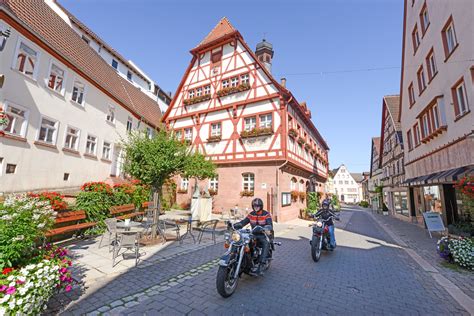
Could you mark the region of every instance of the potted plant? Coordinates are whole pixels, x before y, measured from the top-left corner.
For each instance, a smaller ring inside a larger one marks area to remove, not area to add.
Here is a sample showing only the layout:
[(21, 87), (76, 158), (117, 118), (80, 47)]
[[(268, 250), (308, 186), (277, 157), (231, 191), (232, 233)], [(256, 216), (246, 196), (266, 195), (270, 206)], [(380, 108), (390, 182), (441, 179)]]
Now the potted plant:
[(214, 136), (210, 136), (207, 140), (208, 143), (213, 142), (217, 142), (221, 141), (222, 137), (221, 135), (212, 135)]
[(298, 144), (302, 145), (305, 144), (305, 141), (303, 137), (299, 137), (297, 141), (298, 143)]
[(304, 201), (306, 197), (306, 192), (299, 192), (299, 197), (301, 201)]
[(214, 196), (218, 194), (218, 191), (217, 190), (213, 188), (209, 188), (208, 191), (211, 196)]
[(293, 191), (290, 192), (290, 193), (292, 201), (296, 202), (299, 196), (299, 192), (295, 190)]
[(246, 190), (240, 192), (241, 197), (250, 197), (254, 196), (254, 191)]
[(293, 138), (296, 138), (298, 135), (297, 131), (293, 128), (290, 128), (288, 132), (288, 135)]

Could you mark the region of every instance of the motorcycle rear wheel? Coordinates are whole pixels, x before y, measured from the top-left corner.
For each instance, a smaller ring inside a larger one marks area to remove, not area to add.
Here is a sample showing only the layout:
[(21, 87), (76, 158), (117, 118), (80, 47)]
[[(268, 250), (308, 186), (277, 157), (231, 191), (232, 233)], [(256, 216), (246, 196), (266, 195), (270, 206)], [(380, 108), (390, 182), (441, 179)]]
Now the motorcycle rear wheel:
[(234, 279), (235, 268), (236, 266), (234, 263), (231, 267), (219, 266), (216, 279), (216, 287), (218, 292), (221, 296), (225, 298), (230, 297), (234, 293), (237, 286), (238, 281), (238, 277)]
[(318, 262), (320, 258), (321, 254), (320, 239), (322, 237), (314, 237), (312, 238), (311, 247), (311, 252), (312, 258), (314, 262)]

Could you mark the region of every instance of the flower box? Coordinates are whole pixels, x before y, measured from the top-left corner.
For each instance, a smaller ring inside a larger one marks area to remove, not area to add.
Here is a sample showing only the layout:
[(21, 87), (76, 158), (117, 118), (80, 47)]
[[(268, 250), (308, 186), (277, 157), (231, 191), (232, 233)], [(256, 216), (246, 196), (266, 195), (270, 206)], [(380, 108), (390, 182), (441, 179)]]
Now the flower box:
[(306, 196), (306, 192), (299, 192), (299, 196), (300, 200), (303, 200), (301, 201), (305, 200)]
[(210, 136), (207, 140), (208, 143), (215, 142), (220, 142), (222, 140), (222, 136), (220, 135), (216, 135), (214, 136)]
[(317, 154), (316, 150), (312, 149), (311, 150), (311, 154), (314, 154), (312, 155), (317, 156)]
[(240, 133), (240, 137), (243, 138), (248, 138), (255, 137), (272, 135), (273, 133), (273, 132), (272, 128), (255, 128), (249, 131), (245, 131), (245, 130)]
[(302, 145), (306, 143), (305, 142), (304, 138), (300, 137), (299, 136), (298, 141), (297, 139), (298, 144)]
[(218, 194), (218, 191), (212, 188), (209, 188), (208, 191), (211, 196), (214, 196)]
[(288, 135), (293, 138), (296, 138), (298, 136), (298, 132), (293, 128), (290, 128), (288, 132)]
[(243, 190), (245, 191), (241, 191), (240, 194), (241, 197), (250, 197), (254, 196), (254, 191), (253, 191)]
[(177, 189), (176, 193), (177, 192), (179, 194), (184, 194), (188, 193), (188, 190), (186, 189)]
[(306, 150), (310, 151), (311, 149), (311, 145), (309, 144), (305, 144), (305, 146), (304, 146)]
[(211, 95), (209, 94), (205, 94), (207, 95), (197, 96), (193, 98), (187, 99), (186, 98), (183, 102), (184, 105), (186, 106), (202, 102), (206, 101), (211, 99)]
[(230, 87), (224, 88), (218, 91), (217, 92), (218, 97), (221, 97), (236, 93), (245, 91), (250, 89), (250, 85), (245, 83), (234, 87)]
[(291, 191), (290, 194), (293, 201), (297, 201), (297, 200), (299, 196), (299, 192), (297, 191)]

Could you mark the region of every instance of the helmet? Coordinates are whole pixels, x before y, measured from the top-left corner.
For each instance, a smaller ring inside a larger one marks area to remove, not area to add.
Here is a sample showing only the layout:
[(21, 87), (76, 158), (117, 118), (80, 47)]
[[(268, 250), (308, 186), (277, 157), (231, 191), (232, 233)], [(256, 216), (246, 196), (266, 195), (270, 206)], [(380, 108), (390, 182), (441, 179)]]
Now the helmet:
[(322, 207), (325, 208), (329, 208), (330, 203), (326, 198), (322, 203)]
[(251, 205), (252, 203), (252, 209), (255, 211), (259, 211), (263, 210), (263, 206), (264, 206), (262, 199), (258, 198), (254, 198), (256, 199), (253, 199)]

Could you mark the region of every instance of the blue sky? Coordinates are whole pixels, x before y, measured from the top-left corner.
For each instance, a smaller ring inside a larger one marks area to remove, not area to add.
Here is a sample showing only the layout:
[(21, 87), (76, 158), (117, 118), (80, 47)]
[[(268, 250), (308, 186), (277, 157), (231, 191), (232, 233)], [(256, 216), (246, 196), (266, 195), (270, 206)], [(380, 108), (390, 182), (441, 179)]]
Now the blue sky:
[(141, 0), (128, 1), (118, 0), (58, 0), (63, 5), (125, 57), (138, 65), (165, 90), (174, 93), (191, 58), (189, 50), (199, 43), (223, 16), (227, 16), (232, 24), (239, 30), (250, 47), (254, 48), (264, 35), (275, 49), (272, 72), (277, 80), (284, 76), (287, 80), (287, 86), (300, 102), (305, 100), (311, 109), (314, 123), (330, 146), (330, 168), (336, 168), (343, 162), (351, 172), (368, 171), (370, 162), (370, 139), (380, 134), (381, 108), (383, 95), (399, 94), (403, 13), (403, 0), (321, 0), (261, 1), (241, 0), (226, 6), (226, 1), (190, 1), (169, 0), (163, 1)]

